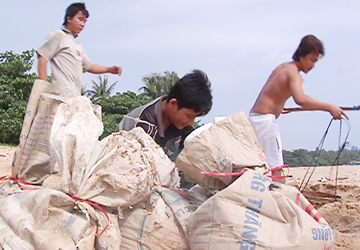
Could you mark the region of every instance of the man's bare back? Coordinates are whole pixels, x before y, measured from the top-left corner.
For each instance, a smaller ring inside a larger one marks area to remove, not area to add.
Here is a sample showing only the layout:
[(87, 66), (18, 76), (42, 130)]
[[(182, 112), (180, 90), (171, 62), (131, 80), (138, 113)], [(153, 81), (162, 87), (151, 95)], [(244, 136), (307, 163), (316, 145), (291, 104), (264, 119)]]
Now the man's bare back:
[(265, 114), (274, 114), (277, 118), (281, 113), (287, 100), (292, 96), (290, 85), (290, 80), (291, 82), (293, 78), (298, 84), (302, 85), (303, 80), (295, 63), (293, 62), (287, 62), (280, 65), (272, 72), (260, 93), (251, 111), (252, 113)]

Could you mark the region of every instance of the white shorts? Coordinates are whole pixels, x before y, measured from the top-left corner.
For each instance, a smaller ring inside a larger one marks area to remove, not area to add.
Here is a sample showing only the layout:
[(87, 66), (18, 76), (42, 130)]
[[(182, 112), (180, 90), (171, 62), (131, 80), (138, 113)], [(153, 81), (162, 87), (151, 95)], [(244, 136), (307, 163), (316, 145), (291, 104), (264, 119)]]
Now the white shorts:
[(260, 144), (264, 151), (269, 165), (272, 169), (283, 165), (283, 161), (282, 148), (280, 133), (278, 124), (275, 115), (271, 114), (264, 114), (250, 113), (249, 120), (252, 125), (257, 137)]

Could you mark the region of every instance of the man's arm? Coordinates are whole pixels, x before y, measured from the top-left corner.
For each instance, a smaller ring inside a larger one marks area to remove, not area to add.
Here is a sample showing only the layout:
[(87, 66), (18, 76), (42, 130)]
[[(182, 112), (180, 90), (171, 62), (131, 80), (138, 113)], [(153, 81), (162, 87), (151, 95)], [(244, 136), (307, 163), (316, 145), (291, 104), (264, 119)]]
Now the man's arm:
[(93, 63), (88, 70), (88, 72), (96, 74), (108, 73), (117, 74), (121, 75), (122, 71), (122, 67), (120, 66), (113, 66), (109, 67), (103, 66)]
[(343, 114), (347, 119), (349, 119), (347, 115), (341, 108), (336, 105), (333, 104), (320, 101), (310, 96), (305, 94), (302, 85), (302, 79), (300, 75), (299, 76), (297, 71), (295, 75), (292, 71), (289, 75), (289, 87), (292, 94), (293, 98), (296, 103), (297, 104), (305, 109), (312, 110), (319, 110), (326, 111), (330, 112), (334, 119), (341, 119)]
[(48, 60), (43, 57), (39, 55), (38, 58), (38, 69), (39, 79), (43, 80), (48, 81), (47, 72), (47, 64)]

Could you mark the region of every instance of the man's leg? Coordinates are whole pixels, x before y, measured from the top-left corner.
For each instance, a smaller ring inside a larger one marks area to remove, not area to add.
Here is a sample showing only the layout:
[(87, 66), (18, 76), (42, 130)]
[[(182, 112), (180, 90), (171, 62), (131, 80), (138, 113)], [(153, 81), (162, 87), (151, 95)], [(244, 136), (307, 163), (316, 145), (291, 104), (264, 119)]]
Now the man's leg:
[[(249, 120), (252, 125), (257, 136), (259, 142), (264, 151), (270, 168), (273, 169), (279, 166), (283, 165), (282, 147), (280, 135), (279, 128), (278, 124), (274, 115), (269, 114), (267, 115), (257, 115), (249, 117)], [(275, 170), (271, 175), (278, 176), (282, 176), (282, 170)], [(281, 179), (278, 181), (282, 182)]]

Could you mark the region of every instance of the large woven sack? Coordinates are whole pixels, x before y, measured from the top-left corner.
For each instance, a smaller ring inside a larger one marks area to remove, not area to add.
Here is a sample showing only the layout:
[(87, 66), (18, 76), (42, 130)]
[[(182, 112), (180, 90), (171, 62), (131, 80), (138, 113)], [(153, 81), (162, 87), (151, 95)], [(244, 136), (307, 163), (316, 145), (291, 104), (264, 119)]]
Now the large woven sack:
[[(120, 227), (122, 234), (121, 249), (127, 250), (134, 249), (153, 250), (157, 249), (166, 250), (183, 250), (188, 249), (186, 238), (182, 226), (178, 221), (172, 209), (167, 205), (162, 197), (158, 192), (154, 192), (147, 201), (138, 204), (131, 208), (124, 210), (122, 219), (120, 219)], [(181, 206), (183, 203), (179, 199), (177, 205)], [(183, 211), (185, 211), (185, 206), (183, 206)]]
[(52, 124), (58, 105), (66, 100), (64, 97), (60, 96), (60, 90), (50, 83), (42, 80), (37, 79), (34, 83), (31, 94), (29, 99), (19, 140), (19, 144), (14, 155), (12, 174), (13, 177), (18, 177), (24, 180), (35, 183), (40, 183), (52, 173), (55, 163), (55, 158), (49, 142), (50, 133)]
[(335, 242), (335, 233), (321, 215), (299, 192), (296, 188), (273, 182), (270, 178), (252, 170), (248, 171), (229, 186), (216, 194), (203, 203), (193, 214), (189, 221), (188, 235), (189, 245), (192, 250), (208, 249), (251, 250), (249, 249), (264, 250), (272, 249), (277, 250), (316, 250), (333, 249)]
[(95, 239), (97, 228), (97, 222), (89, 216), (89, 211), (94, 210), (91, 206), (85, 203), (80, 203), (75, 201), (65, 194), (61, 192), (49, 189), (43, 189), (39, 190), (30, 190), (8, 196), (0, 196), (0, 249), (32, 250), (69, 249), (95, 249)]
[(264, 173), (268, 168), (264, 152), (261, 147), (258, 141), (254, 131), (246, 116), (242, 111), (232, 116), (219, 121), (193, 138), (191, 141), (187, 142), (184, 148), (176, 160), (176, 166), (185, 172), (186, 178), (189, 181), (194, 182), (212, 189), (220, 190), (230, 184), (234, 179), (230, 176), (221, 177), (209, 175), (203, 175), (201, 171), (207, 171), (223, 173), (239, 172), (245, 168), (253, 168), (262, 173)]
[(74, 249), (85, 250), (120, 249), (121, 236), (117, 216), (109, 213), (105, 216), (105, 211), (101, 211), (84, 201), (76, 201), (69, 196), (62, 192), (38, 186), (36, 190), (32, 190), (18, 191), (17, 193), (9, 195), (0, 195), (0, 249), (11, 250), (33, 250)]
[(102, 132), (101, 112), (94, 108), (89, 99), (84, 97), (76, 97), (70, 99), (67, 103), (61, 104), (55, 117), (51, 133), (51, 145), (56, 153), (57, 161), (62, 172), (61, 191), (80, 198), (89, 200), (108, 207), (126, 207), (131, 206), (147, 199), (158, 185), (179, 186), (179, 176), (175, 166), (160, 147), (142, 128), (135, 128), (130, 131), (123, 131), (112, 134), (100, 141), (98, 139)]

